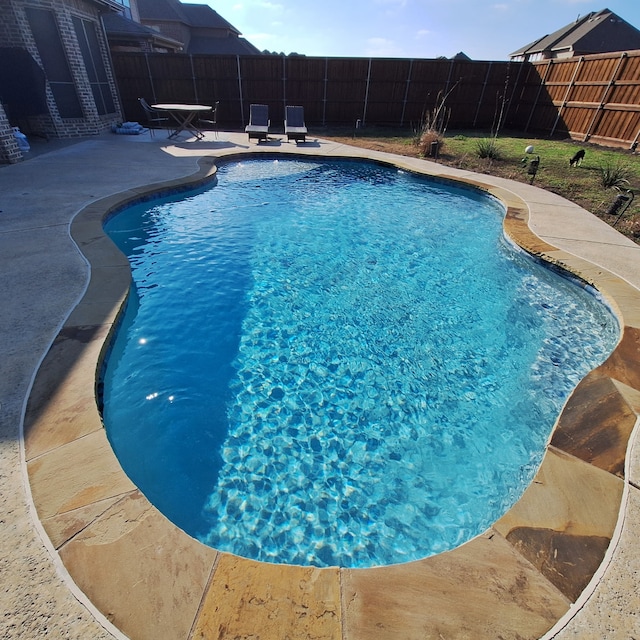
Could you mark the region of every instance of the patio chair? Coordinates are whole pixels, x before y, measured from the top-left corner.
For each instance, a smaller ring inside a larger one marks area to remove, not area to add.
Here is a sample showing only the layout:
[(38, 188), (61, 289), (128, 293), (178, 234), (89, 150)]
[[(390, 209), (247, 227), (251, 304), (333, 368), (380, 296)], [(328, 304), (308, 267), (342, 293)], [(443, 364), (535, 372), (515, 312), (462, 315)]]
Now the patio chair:
[(212, 127), (217, 140), (218, 136), (217, 117), (219, 102), (220, 101), (216, 101), (211, 111), (207, 113), (208, 118), (204, 119), (199, 117), (198, 124), (204, 128)]
[(304, 120), (304, 110), (302, 106), (286, 106), (285, 119), (284, 123), (285, 127), (285, 132), (288, 141), (295, 140), (297, 144), (300, 141), (305, 142), (306, 140), (307, 129)]
[[(146, 122), (150, 132), (150, 136), (153, 137), (154, 125), (161, 129), (169, 129), (169, 118), (160, 114), (162, 113), (152, 108), (144, 98), (139, 97), (138, 100), (145, 114)], [(163, 123), (167, 123), (163, 127)]]
[(250, 141), (253, 138), (258, 140), (258, 144), (262, 140), (267, 141), (268, 131), (270, 124), (267, 105), (251, 104), (250, 107), (250, 115), (249, 124), (245, 127), (245, 131), (248, 135)]

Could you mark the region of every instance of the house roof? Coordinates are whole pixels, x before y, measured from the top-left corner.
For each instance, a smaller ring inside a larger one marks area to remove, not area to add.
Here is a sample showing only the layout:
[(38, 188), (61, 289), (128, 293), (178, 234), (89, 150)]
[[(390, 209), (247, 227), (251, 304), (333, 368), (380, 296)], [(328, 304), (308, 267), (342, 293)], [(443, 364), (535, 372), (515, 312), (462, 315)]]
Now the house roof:
[(197, 36), (192, 36), (190, 40), (187, 52), (192, 54), (241, 55), (261, 55), (261, 51), (253, 45), (243, 38), (232, 36), (221, 38), (216, 38)]
[(149, 20), (168, 21), (176, 21), (188, 24), (187, 19), (183, 12), (181, 3), (176, 0), (138, 0), (137, 3), (139, 14), (141, 19)]
[(546, 35), (510, 54), (510, 57), (523, 56), (549, 51), (574, 50), (578, 55), (640, 49), (640, 31), (608, 9), (604, 9), (597, 12), (592, 12), (563, 27), (551, 34)]
[(129, 37), (141, 40), (152, 40), (160, 43), (164, 43), (174, 47), (182, 48), (182, 43), (163, 35), (157, 31), (127, 18), (119, 14), (107, 14), (103, 16), (103, 23), (108, 37)]
[(241, 32), (223, 18), (217, 12), (207, 5), (181, 3), (177, 0), (138, 0), (138, 8), (141, 20), (150, 21), (167, 21), (180, 22), (188, 26), (196, 28), (209, 28), (227, 30), (239, 36)]
[(198, 27), (222, 29), (226, 29), (240, 36), (240, 31), (233, 26), (208, 5), (190, 4), (182, 4), (183, 10), (189, 21), (189, 26)]

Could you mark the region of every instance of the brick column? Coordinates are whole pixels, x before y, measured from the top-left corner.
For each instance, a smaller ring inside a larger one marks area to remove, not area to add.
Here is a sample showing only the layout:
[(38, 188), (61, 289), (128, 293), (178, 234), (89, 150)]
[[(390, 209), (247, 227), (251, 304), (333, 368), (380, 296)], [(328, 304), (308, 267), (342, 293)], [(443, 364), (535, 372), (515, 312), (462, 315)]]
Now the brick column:
[(6, 116), (4, 109), (0, 103), (0, 164), (13, 164), (23, 160), (23, 154), (19, 148), (12, 128)]

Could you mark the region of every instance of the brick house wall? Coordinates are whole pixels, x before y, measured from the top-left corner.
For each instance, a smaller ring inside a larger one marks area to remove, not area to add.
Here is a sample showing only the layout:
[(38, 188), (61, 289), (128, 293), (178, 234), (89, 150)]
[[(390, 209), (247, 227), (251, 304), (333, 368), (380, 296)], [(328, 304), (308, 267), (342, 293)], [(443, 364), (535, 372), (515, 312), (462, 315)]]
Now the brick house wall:
[[(123, 121), (115, 80), (111, 67), (108, 47), (100, 17), (101, 4), (90, 0), (3, 0), (0, 4), (0, 46), (26, 49), (41, 68), (45, 69), (26, 12), (27, 8), (41, 9), (53, 13), (63, 49), (81, 109), (81, 117), (62, 117), (48, 78), (46, 85), (47, 114), (20, 119), (19, 125), (27, 135), (40, 135), (44, 137), (67, 138), (99, 134), (110, 129), (112, 124)], [(110, 94), (108, 112), (100, 114), (96, 104), (85, 61), (74, 24), (74, 18), (83, 20), (88, 25), (94, 25), (101, 61), (106, 73), (106, 81), (100, 85), (105, 94)], [(0, 162), (8, 152), (3, 148), (0, 152)], [(16, 119), (16, 114), (7, 113), (3, 110), (4, 115)], [(0, 138), (2, 128), (0, 119)], [(8, 155), (13, 157), (12, 149)]]
[(19, 162), (23, 159), (23, 154), (19, 148), (12, 128), (1, 104), (0, 105), (0, 164), (11, 164)]

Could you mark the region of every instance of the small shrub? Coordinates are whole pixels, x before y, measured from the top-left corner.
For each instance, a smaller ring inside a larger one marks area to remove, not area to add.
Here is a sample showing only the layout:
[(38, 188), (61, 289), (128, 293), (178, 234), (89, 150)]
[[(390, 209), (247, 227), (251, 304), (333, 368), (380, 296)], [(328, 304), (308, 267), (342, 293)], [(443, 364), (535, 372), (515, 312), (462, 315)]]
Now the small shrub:
[(476, 149), (479, 157), (483, 159), (488, 158), (492, 160), (501, 160), (501, 154), (495, 139), (488, 139), (484, 138), (477, 141), (476, 145)]
[(619, 160), (615, 162), (608, 160), (599, 165), (600, 180), (602, 187), (605, 189), (616, 188), (622, 188), (629, 185), (630, 169), (621, 162)]
[(430, 110), (423, 113), (421, 121), (418, 126), (413, 128), (413, 140), (421, 156), (430, 155), (432, 142), (438, 141), (438, 152), (444, 144), (444, 135), (446, 131), (451, 112), (450, 108), (446, 106), (446, 101), (448, 97), (461, 81), (459, 79), (449, 90), (447, 93), (440, 91), (437, 97), (435, 106)]
[(417, 143), (419, 155), (425, 157), (431, 155), (431, 146), (434, 142), (438, 142), (438, 152), (439, 154), (444, 146), (444, 137), (434, 130), (424, 130)]

